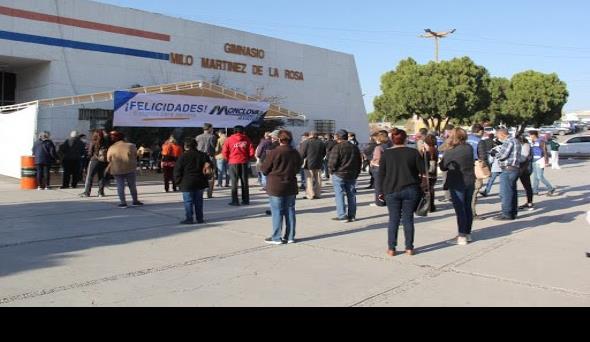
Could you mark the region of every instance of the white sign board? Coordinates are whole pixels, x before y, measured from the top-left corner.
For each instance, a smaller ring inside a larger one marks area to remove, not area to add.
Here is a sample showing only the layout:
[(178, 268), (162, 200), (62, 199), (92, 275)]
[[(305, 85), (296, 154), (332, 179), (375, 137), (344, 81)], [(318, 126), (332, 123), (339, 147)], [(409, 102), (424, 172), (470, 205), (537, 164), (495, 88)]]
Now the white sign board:
[(114, 119), (113, 126), (118, 127), (201, 127), (206, 123), (210, 123), (217, 128), (232, 128), (236, 126), (247, 126), (254, 122), (263, 119), (270, 106), (270, 103), (240, 101), (203, 97), (175, 95), (151, 94), (142, 94), (120, 91), (116, 91), (114, 102)]
[(2, 151), (2, 156), (0, 159), (0, 175), (21, 179), (21, 156), (31, 156), (35, 139), (38, 109), (38, 105), (33, 105), (22, 110), (8, 114), (0, 114), (0, 151)]

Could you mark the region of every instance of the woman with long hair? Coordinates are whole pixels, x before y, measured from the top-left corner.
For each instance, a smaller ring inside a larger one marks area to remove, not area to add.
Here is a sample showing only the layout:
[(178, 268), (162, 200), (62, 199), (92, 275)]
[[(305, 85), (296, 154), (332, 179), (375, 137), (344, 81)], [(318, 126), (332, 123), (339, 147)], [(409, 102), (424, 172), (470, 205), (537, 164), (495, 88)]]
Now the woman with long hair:
[(456, 213), (459, 233), (456, 244), (465, 245), (472, 241), (471, 235), (474, 217), (471, 204), (475, 189), (474, 151), (472, 146), (467, 143), (467, 134), (465, 130), (461, 128), (455, 128), (451, 131), (447, 142), (448, 148), (445, 153), (440, 164), (441, 170), (448, 172), (446, 180), (446, 186), (450, 191), (454, 208)]
[(90, 161), (88, 167), (87, 175), (85, 183), (85, 191), (79, 196), (84, 197), (90, 197), (95, 175), (98, 177), (98, 184), (99, 188), (98, 193), (98, 197), (104, 197), (105, 195), (104, 191), (105, 185), (105, 172), (108, 165), (107, 159), (108, 145), (105, 139), (105, 134), (103, 130), (97, 130), (93, 133), (89, 153)]
[(420, 193), (421, 175), (425, 174), (425, 169), (422, 157), (416, 149), (407, 147), (407, 132), (400, 130), (393, 135), (393, 148), (385, 150), (379, 165), (379, 176), (378, 181), (381, 189), (380, 200), (385, 202), (388, 208), (389, 214), (388, 239), (388, 249), (387, 254), (392, 257), (396, 255), (397, 240), (400, 221), (403, 221), (405, 239), (406, 255), (414, 255), (414, 213), (420, 199)]
[(432, 134), (428, 134), (425, 138), (422, 152), (424, 156), (428, 161), (429, 170), (427, 170), (428, 174), (429, 183), (430, 201), (430, 212), (436, 212), (435, 201), (435, 186), (437, 181), (438, 173), (438, 153), (437, 140), (436, 136)]

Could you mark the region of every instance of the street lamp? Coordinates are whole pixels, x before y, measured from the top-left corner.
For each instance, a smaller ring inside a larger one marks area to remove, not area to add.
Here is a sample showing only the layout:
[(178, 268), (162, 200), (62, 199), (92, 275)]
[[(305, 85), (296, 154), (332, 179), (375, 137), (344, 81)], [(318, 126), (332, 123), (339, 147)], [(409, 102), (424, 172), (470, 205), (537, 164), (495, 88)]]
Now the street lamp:
[(456, 28), (446, 32), (434, 32), (430, 29), (425, 29), (426, 34), (419, 36), (422, 38), (434, 39), (435, 41), (435, 60), (438, 64), (439, 60), (439, 49), (440, 45), (439, 40), (448, 36), (456, 32)]

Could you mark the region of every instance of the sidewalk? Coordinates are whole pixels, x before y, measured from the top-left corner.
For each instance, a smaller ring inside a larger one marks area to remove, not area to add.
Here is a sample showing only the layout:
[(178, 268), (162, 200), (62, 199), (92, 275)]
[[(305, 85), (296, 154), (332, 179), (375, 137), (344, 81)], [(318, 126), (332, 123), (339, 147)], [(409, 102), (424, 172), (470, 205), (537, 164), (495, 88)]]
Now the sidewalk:
[[(564, 193), (556, 198), (538, 197), (536, 211), (523, 213), (518, 221), (507, 223), (488, 220), (475, 223), (474, 243), (464, 248), (447, 243), (457, 234), (454, 213), (450, 204), (438, 204), (440, 212), (416, 220), (416, 256), (387, 257), (387, 210), (371, 207), (372, 191), (359, 189), (359, 222), (341, 223), (329, 220), (336, 215), (331, 186), (326, 184), (323, 200), (297, 200), (299, 244), (267, 247), (262, 241), (270, 235), (271, 221), (264, 213), (267, 208), (267, 196), (253, 187), (251, 207), (229, 208), (229, 191), (224, 189), (216, 193), (216, 198), (205, 202), (207, 226), (178, 226), (184, 214), (180, 193), (163, 193), (163, 186), (155, 181), (140, 185), (140, 199), (147, 204), (142, 208), (118, 209), (115, 190), (109, 190), (105, 199), (79, 199), (80, 190), (20, 191), (16, 181), (0, 177), (0, 306), (590, 306), (590, 260), (584, 256), (590, 249), (590, 227), (584, 218), (590, 207), (590, 185), (587, 179), (590, 161), (563, 161), (563, 170), (547, 170), (547, 177)], [(492, 196), (481, 200), (477, 211), (487, 217), (493, 216), (500, 207), (496, 184)], [(362, 178), (359, 188), (366, 187), (368, 179)], [(400, 246), (403, 246), (403, 230), (400, 230)]]

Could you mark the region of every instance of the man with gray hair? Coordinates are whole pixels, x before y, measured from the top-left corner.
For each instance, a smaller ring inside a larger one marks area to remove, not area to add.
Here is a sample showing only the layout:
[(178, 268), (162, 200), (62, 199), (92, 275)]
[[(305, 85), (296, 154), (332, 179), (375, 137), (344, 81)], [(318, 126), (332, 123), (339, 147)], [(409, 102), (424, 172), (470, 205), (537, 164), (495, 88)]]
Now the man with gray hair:
[(81, 168), (81, 161), (86, 152), (85, 145), (81, 140), (77, 131), (72, 131), (69, 139), (64, 142), (59, 148), (59, 155), (62, 161), (63, 173), (63, 180), (61, 189), (76, 188), (80, 180)]
[(57, 159), (57, 155), (54, 143), (50, 139), (50, 134), (47, 132), (43, 132), (39, 134), (39, 140), (34, 144), (33, 151), (33, 155), (35, 158), (35, 164), (37, 168), (37, 176), (38, 190), (50, 190), (50, 168)]

